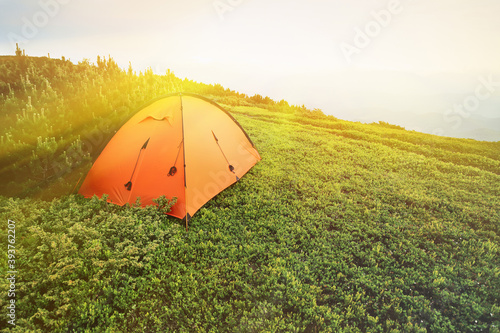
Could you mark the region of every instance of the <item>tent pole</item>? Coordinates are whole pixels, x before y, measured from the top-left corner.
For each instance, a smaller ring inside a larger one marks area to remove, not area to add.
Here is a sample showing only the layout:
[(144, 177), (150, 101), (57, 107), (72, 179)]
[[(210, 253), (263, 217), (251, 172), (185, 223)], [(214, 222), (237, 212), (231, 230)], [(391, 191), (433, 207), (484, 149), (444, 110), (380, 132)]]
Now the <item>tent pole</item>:
[(184, 119), (183, 108), (182, 97), (182, 93), (179, 93), (180, 101), (181, 112), (182, 130), (182, 138), (183, 158), (184, 177), (185, 197), (185, 202), (186, 210), (185, 221), (186, 233), (188, 230), (188, 222), (187, 201), (186, 190), (187, 186), (186, 175), (186, 161), (185, 148), (184, 127)]

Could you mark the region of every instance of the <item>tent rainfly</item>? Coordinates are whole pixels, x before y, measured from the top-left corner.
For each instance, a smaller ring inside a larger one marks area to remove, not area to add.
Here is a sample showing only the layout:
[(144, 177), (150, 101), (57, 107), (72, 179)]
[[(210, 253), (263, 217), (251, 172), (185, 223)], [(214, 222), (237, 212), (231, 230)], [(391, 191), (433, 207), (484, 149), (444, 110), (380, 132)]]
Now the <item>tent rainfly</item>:
[(119, 129), (100, 154), (87, 175), (79, 191), (85, 197), (109, 195), (108, 201), (118, 205), (133, 204), (139, 196), (143, 206), (154, 204), (153, 199), (163, 195), (169, 198), (177, 197), (177, 201), (171, 210), (170, 215), (186, 220), (186, 227), (189, 220), (205, 203), (226, 188), (237, 181), (255, 165), (261, 158), (252, 141), (240, 125), (229, 113), (216, 103), (195, 94), (174, 94), (162, 97), (151, 102), (143, 108)]

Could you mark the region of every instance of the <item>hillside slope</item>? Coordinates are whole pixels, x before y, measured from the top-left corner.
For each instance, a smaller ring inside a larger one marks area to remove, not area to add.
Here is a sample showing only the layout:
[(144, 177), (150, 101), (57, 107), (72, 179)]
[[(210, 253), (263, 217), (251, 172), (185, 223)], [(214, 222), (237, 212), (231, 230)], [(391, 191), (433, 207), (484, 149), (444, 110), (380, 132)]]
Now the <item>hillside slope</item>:
[[(111, 59), (74, 65), (68, 62), (11, 58), (0, 61), (2, 88), (1, 104), (2, 147), (0, 153), (2, 187), (0, 203), (1, 220), (16, 220), (17, 278), (16, 314), (18, 327), (48, 331), (103, 331), (276, 332), (455, 332), (497, 331), (500, 324), (499, 296), (500, 143), (446, 138), (408, 131), (386, 123), (364, 124), (349, 122), (259, 96), (250, 97), (218, 87), (178, 79), (171, 73), (161, 76), (120, 71)], [(188, 233), (182, 227), (182, 222), (154, 208), (116, 207), (96, 198), (89, 200), (69, 194), (108, 137), (141, 105), (153, 97), (180, 90), (207, 95), (228, 109), (252, 138), (263, 159), (245, 177), (210, 201), (192, 218)], [(7, 258), (3, 257), (0, 269), (6, 274)], [(0, 300), (2, 309), (8, 300), (5, 294)], [(8, 324), (2, 320), (0, 327), (9, 330)]]

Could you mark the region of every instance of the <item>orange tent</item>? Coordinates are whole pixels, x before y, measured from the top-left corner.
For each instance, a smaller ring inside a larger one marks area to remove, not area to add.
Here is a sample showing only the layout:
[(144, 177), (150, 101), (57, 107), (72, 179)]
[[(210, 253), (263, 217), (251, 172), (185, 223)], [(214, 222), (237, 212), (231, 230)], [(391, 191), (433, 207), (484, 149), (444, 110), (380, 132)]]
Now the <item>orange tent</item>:
[(237, 181), (261, 159), (251, 140), (239, 124), (230, 114), (217, 104), (200, 96), (189, 94), (177, 94), (165, 96), (151, 102), (124, 124), (109, 142), (93, 165), (78, 192), (86, 197), (109, 195), (108, 201), (120, 205), (134, 203), (139, 196), (143, 206), (154, 204), (151, 200), (165, 194), (167, 198), (178, 197), (169, 215), (188, 220), (197, 210), (218, 193)]

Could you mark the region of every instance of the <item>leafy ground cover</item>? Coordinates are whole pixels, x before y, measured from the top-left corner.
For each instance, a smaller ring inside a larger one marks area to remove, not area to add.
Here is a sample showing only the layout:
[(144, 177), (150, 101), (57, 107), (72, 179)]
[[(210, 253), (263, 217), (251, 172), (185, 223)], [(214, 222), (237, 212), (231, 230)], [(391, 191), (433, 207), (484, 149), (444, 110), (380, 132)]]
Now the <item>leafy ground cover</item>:
[[(257, 96), (250, 97), (215, 86), (210, 86), (176, 78), (171, 72), (163, 76), (120, 71), (109, 58), (95, 65), (48, 59), (11, 57), (0, 63), (12, 75), (2, 79), (5, 90), (1, 97), (3, 136), (11, 145), (2, 145), (0, 220), (16, 220), (18, 274), (16, 305), (17, 327), (11, 328), (3, 318), (0, 325), (5, 331), (166, 332), (498, 332), (500, 321), (500, 266), (499, 243), (500, 199), (500, 143), (445, 138), (408, 131), (382, 122), (375, 124), (352, 123), (299, 107)], [(98, 149), (85, 149), (85, 138), (97, 130), (104, 138), (149, 98), (179, 89), (208, 95), (226, 107), (249, 133), (263, 159), (246, 176), (205, 205), (192, 219), (187, 233), (180, 220), (164, 215), (158, 208), (116, 207), (96, 198), (90, 200), (69, 194), (80, 176), (86, 172)], [(54, 159), (68, 166), (61, 171), (51, 168)], [(7, 267), (7, 255), (2, 255), (2, 277)], [(0, 309), (6, 309), (6, 295), (0, 298)], [(51, 86), (54, 92), (50, 100), (43, 99)], [(6, 239), (7, 223), (2, 223), (2, 239)], [(43, 120), (33, 115), (45, 110)], [(2, 280), (1, 290), (8, 290), (6, 281)], [(76, 153), (68, 157), (68, 146)]]

